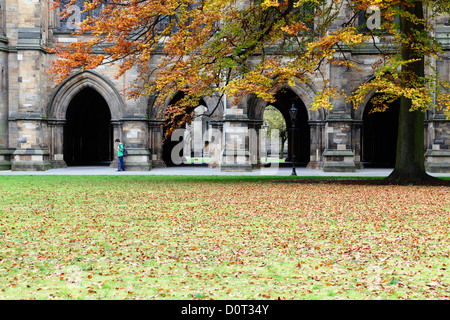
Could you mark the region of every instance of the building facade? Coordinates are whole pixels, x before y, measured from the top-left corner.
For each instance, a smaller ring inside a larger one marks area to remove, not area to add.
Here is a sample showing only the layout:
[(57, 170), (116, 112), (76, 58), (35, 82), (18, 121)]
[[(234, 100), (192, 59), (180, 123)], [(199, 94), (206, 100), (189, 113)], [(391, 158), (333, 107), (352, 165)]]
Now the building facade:
[[(211, 155), (212, 145), (221, 152), (215, 154), (218, 170), (230, 171), (249, 171), (264, 164), (262, 159), (267, 158), (263, 114), (268, 102), (250, 96), (243, 101), (235, 101), (231, 98), (203, 97), (195, 111), (200, 116), (181, 133), (173, 135), (171, 139), (164, 139), (164, 122), (161, 115), (166, 107), (180, 98), (181, 93), (168, 100), (164, 106), (156, 109), (153, 97), (143, 97), (138, 100), (128, 100), (122, 93), (127, 85), (137, 77), (133, 69), (118, 79), (113, 78), (117, 70), (115, 66), (103, 66), (93, 71), (75, 73), (59, 85), (55, 85), (46, 72), (55, 56), (47, 52), (46, 48), (56, 42), (67, 43), (78, 40), (72, 33), (85, 15), (81, 11), (83, 1), (77, 1), (70, 16), (61, 20), (46, 0), (0, 0), (0, 170), (46, 170), (50, 168), (87, 164), (115, 166), (115, 139), (120, 138), (128, 148), (127, 170), (145, 170), (184, 163), (188, 155), (196, 159)], [(285, 117), (289, 132), (287, 161), (291, 161), (294, 153), (297, 165), (329, 171), (353, 171), (366, 167), (392, 167), (395, 159), (398, 107), (394, 102), (386, 113), (371, 114), (373, 93), (368, 95), (363, 105), (356, 109), (344, 100), (333, 99), (334, 110), (311, 110), (311, 105), (323, 79), (318, 79), (311, 83), (275, 88), (276, 100), (273, 104)], [(424, 151), (426, 158), (426, 169), (430, 172), (450, 172), (450, 122), (440, 110), (430, 110), (426, 113)], [(372, 65), (379, 59), (375, 47), (369, 46), (347, 52), (362, 70), (327, 65), (324, 70), (331, 83), (348, 94), (373, 77)], [(448, 16), (436, 20), (436, 36), (445, 49), (444, 55), (433, 62), (442, 78), (450, 81), (450, 26)], [(292, 104), (297, 108), (298, 113), (293, 130), (289, 114)]]

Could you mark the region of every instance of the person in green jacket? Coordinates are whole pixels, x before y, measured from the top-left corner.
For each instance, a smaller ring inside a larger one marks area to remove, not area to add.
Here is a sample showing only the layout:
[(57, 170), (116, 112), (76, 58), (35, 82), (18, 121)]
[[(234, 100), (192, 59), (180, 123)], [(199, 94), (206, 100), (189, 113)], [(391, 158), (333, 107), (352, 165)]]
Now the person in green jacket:
[(125, 167), (123, 158), (124, 154), (124, 144), (120, 142), (120, 138), (119, 140), (118, 138), (114, 141), (119, 143), (117, 148), (118, 152), (118, 170), (116, 171), (125, 171)]

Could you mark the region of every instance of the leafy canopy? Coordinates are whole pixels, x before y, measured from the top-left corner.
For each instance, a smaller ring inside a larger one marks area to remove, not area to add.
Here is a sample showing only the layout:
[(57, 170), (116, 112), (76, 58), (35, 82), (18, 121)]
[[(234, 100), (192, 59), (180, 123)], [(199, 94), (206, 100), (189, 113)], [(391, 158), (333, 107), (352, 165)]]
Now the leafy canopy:
[[(318, 76), (324, 76), (324, 85), (313, 104), (313, 108), (333, 108), (330, 99), (346, 95), (330, 84), (322, 73), (322, 64), (327, 63), (353, 68), (359, 68), (347, 53), (348, 49), (371, 43), (379, 49), (380, 59), (373, 67), (375, 78), (369, 83), (364, 84), (348, 99), (357, 107), (370, 90), (385, 94), (379, 102), (379, 109), (383, 110), (388, 102), (402, 96), (410, 98), (414, 109), (427, 110), (433, 103), (433, 96), (437, 94), (437, 106), (441, 107), (450, 101), (448, 93), (449, 85), (437, 76), (422, 77), (399, 69), (425, 56), (437, 58), (443, 51), (431, 35), (433, 16), (450, 13), (449, 1), (381, 0), (266, 0), (244, 1), (218, 0), (94, 0), (85, 3), (85, 11), (101, 8), (102, 12), (98, 17), (89, 17), (80, 24), (80, 41), (66, 45), (57, 42), (50, 50), (58, 55), (60, 59), (53, 61), (50, 71), (59, 83), (75, 69), (93, 69), (103, 64), (118, 63), (118, 78), (132, 68), (136, 68), (138, 76), (125, 93), (131, 98), (149, 95), (156, 96), (155, 105), (160, 105), (181, 90), (184, 97), (169, 109), (168, 120), (186, 112), (186, 107), (194, 105), (204, 96), (228, 94), (239, 101), (246, 95), (253, 94), (270, 102), (274, 101), (274, 87), (309, 82)], [(358, 23), (359, 14), (374, 5), (380, 9), (382, 22), (379, 29), (362, 31)], [(418, 18), (404, 9), (419, 2), (430, 9), (427, 19)], [(398, 16), (420, 27), (407, 34), (399, 32)], [(394, 49), (405, 45), (414, 51), (413, 59), (406, 60)], [(157, 64), (154, 60), (157, 53), (162, 54)]]

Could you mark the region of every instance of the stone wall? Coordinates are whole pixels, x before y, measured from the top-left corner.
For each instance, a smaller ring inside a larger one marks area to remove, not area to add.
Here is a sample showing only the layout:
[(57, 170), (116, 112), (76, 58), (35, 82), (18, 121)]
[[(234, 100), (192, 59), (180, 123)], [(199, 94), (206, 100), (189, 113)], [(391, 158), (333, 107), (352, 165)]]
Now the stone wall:
[[(75, 27), (69, 20), (59, 21), (56, 12), (50, 11), (47, 0), (0, 0), (0, 169), (25, 170), (45, 170), (52, 167), (64, 167), (64, 137), (69, 105), (76, 95), (85, 88), (92, 88), (104, 98), (111, 114), (111, 139), (120, 138), (125, 144), (129, 152), (126, 162), (128, 170), (150, 170), (155, 167), (164, 167), (164, 133), (161, 113), (170, 101), (156, 111), (150, 97), (130, 101), (122, 91), (138, 76), (134, 68), (116, 80), (117, 66), (101, 66), (92, 72), (76, 73), (59, 85), (55, 85), (46, 72), (55, 56), (48, 53), (44, 47), (57, 41), (67, 43), (78, 40), (71, 32)], [(322, 88), (324, 78), (318, 77), (308, 84), (297, 84), (288, 88), (293, 95), (281, 97), (279, 103), (286, 117), (292, 98), (302, 102), (297, 105), (305, 108), (306, 128), (297, 132), (309, 132), (308, 167), (328, 171), (354, 171), (362, 168), (361, 153), (362, 144), (361, 135), (364, 130), (363, 113), (373, 93), (368, 96), (364, 104), (355, 108), (342, 99), (333, 99), (334, 110), (310, 110), (315, 93)], [(261, 129), (264, 109), (268, 104), (254, 97), (249, 97), (244, 101), (221, 100), (217, 97), (203, 97), (205, 108), (212, 111), (219, 104), (213, 117), (208, 120), (208, 128), (221, 136), (218, 148), (220, 149), (219, 168), (224, 171), (248, 171), (260, 166)], [(450, 172), (450, 123), (441, 110), (430, 110), (426, 116), (424, 150), (426, 157), (426, 169), (431, 172)], [(346, 55), (357, 63), (361, 70), (349, 70), (343, 67), (323, 66), (321, 71), (330, 81), (348, 94), (373, 76), (372, 64), (379, 58), (375, 47), (368, 45), (357, 50), (347, 51)], [(448, 17), (436, 20), (437, 39), (444, 44), (445, 54), (433, 63), (442, 78), (450, 80), (450, 28), (446, 25)], [(116, 153), (110, 166), (117, 166)], [(200, 156), (204, 140), (201, 147), (194, 150)], [(76, 5), (82, 5), (82, 0), (77, 0)], [(276, 92), (285, 88), (272, 88)], [(156, 66), (158, 57), (153, 59)], [(340, 18), (345, 19), (346, 12)]]

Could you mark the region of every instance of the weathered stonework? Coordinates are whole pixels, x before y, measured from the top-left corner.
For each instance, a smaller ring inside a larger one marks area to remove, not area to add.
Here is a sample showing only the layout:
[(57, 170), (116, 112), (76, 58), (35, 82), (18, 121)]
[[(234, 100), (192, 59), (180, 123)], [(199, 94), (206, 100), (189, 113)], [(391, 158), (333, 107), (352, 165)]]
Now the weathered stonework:
[(11, 151), (7, 149), (0, 149), (0, 170), (9, 170), (11, 167)]
[(355, 154), (351, 148), (352, 144), (351, 138), (352, 136), (351, 132), (352, 128), (351, 124), (352, 120), (346, 114), (338, 114), (334, 115), (331, 115), (327, 118), (325, 131), (326, 133), (326, 144), (327, 148), (323, 154), (323, 165), (322, 167), (325, 172), (354, 172), (356, 169), (355, 160)]
[(446, 119), (442, 114), (431, 116), (428, 122), (428, 137), (429, 145), (427, 146), (427, 150), (425, 154), (426, 159), (425, 166), (427, 171), (432, 172), (449, 172), (450, 164), (450, 120)]
[(17, 149), (13, 154), (12, 170), (19, 171), (43, 171), (47, 170), (51, 168), (51, 164), (48, 160), (49, 153), (47, 149), (26, 149), (28, 150), (21, 149)]
[(249, 130), (247, 121), (247, 117), (243, 114), (243, 110), (235, 108), (227, 111), (223, 128), (224, 132), (225, 145), (222, 154), (222, 160), (220, 167), (222, 171), (251, 171), (252, 167), (250, 162), (249, 145)]
[[(159, 108), (153, 106), (154, 97), (146, 97), (136, 100), (129, 100), (122, 94), (126, 86), (138, 76), (135, 68), (116, 80), (117, 66), (103, 66), (93, 71), (73, 74), (60, 85), (54, 85), (46, 72), (55, 57), (44, 49), (57, 41), (65, 43), (76, 41), (77, 37), (71, 33), (77, 27), (67, 19), (60, 20), (56, 12), (49, 10), (49, 0), (0, 0), (0, 170), (44, 170), (78, 164), (88, 164), (117, 166), (117, 156), (114, 141), (117, 137), (124, 143), (129, 153), (125, 160), (127, 170), (149, 170), (170, 165), (171, 148), (178, 143), (165, 136), (163, 113), (165, 108), (176, 100), (176, 95)], [(384, 124), (371, 119), (367, 111), (374, 93), (370, 93), (363, 104), (356, 109), (342, 99), (332, 99), (333, 111), (311, 109), (315, 94), (323, 86), (323, 78), (318, 78), (307, 84), (299, 83), (281, 88), (272, 88), (277, 98), (273, 104), (284, 116), (288, 129), (288, 150), (287, 165), (291, 165), (294, 153), (296, 164), (325, 171), (351, 172), (367, 166), (391, 165), (389, 158), (376, 157), (385, 142), (392, 149), (392, 137), (376, 138)], [(268, 103), (255, 97), (246, 97), (245, 102), (215, 96), (203, 98), (197, 111), (201, 117), (189, 127), (191, 150), (185, 150), (184, 156), (203, 157), (218, 149), (213, 167), (223, 171), (248, 171), (265, 165), (261, 160), (264, 155), (261, 149), (265, 144), (263, 132), (263, 113)], [(429, 110), (426, 115), (424, 150), (427, 171), (432, 172), (450, 172), (450, 123), (441, 110)], [(353, 51), (347, 50), (345, 54), (359, 65), (360, 70), (349, 70), (343, 67), (323, 66), (321, 72), (334, 85), (348, 94), (373, 77), (372, 65), (379, 59), (375, 46), (369, 44)], [(446, 18), (436, 20), (436, 37), (443, 45), (445, 51), (442, 57), (432, 62), (443, 79), (450, 80), (450, 28)], [(294, 104), (298, 110), (298, 117), (293, 131), (288, 109)], [(208, 114), (215, 109), (211, 117), (204, 117), (200, 114)], [(207, 142), (215, 147), (206, 150)], [(83, 1), (77, 0), (75, 5), (82, 5)], [(340, 15), (344, 22), (347, 13)], [(83, 19), (83, 13), (74, 18)], [(154, 63), (160, 59), (156, 55)]]

